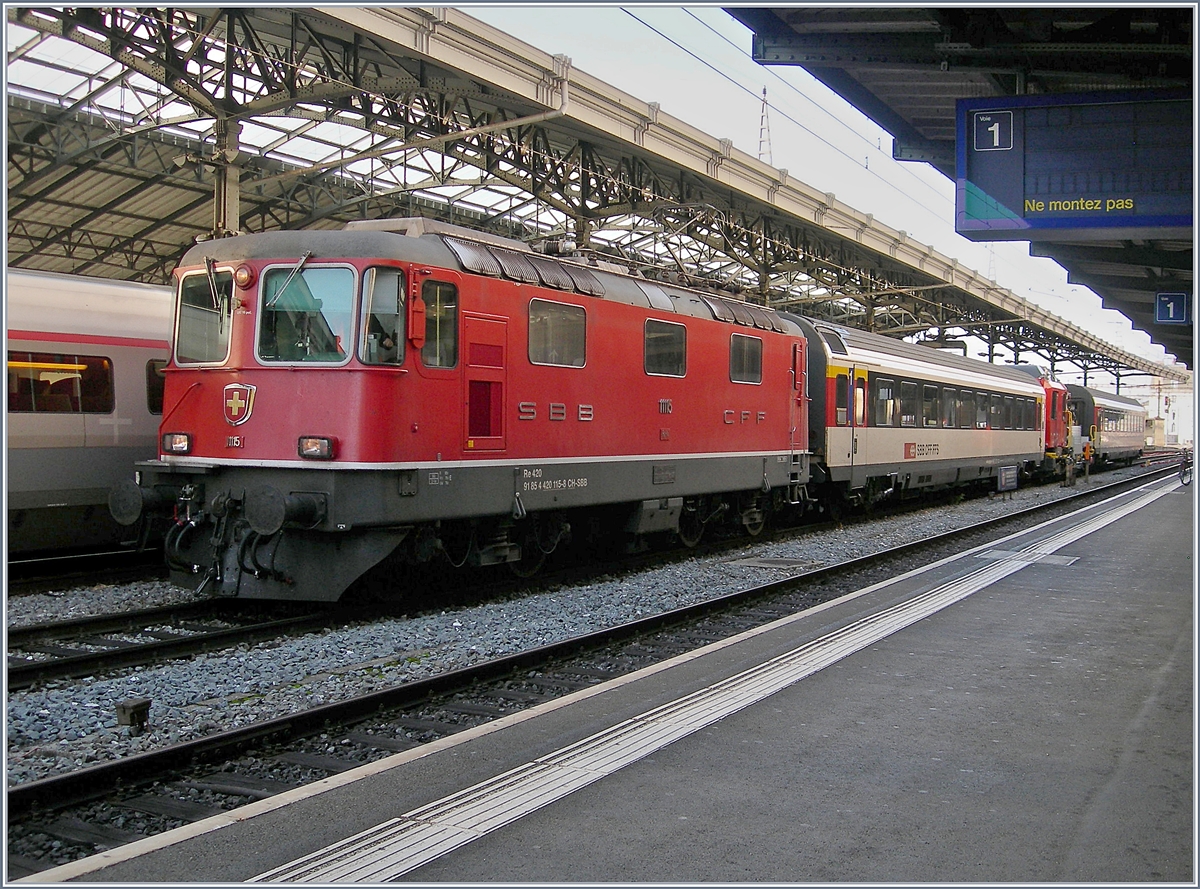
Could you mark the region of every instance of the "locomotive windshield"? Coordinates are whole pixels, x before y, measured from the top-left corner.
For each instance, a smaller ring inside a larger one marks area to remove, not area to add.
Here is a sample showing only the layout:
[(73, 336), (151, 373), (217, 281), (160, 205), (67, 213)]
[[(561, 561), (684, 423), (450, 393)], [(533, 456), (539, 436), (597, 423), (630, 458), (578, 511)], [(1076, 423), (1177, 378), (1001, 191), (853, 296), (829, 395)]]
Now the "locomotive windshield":
[(258, 356), (265, 361), (307, 362), (339, 362), (346, 359), (352, 325), (354, 297), (354, 271), (346, 267), (322, 267), (302, 268), (302, 263), (292, 267), (277, 267), (264, 272), (260, 298)]
[(176, 342), (176, 359), (180, 364), (223, 362), (228, 354), (231, 326), (233, 279), (230, 271), (207, 271), (185, 275), (180, 282), (179, 313)]

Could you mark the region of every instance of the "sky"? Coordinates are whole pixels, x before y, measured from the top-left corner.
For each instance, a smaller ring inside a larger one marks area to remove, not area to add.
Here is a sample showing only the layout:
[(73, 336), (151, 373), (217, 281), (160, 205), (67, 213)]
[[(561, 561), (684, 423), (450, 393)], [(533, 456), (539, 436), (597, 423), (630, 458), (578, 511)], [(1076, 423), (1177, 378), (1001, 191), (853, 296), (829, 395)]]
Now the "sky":
[[(1103, 309), (1100, 299), (1088, 289), (1067, 283), (1066, 271), (1049, 259), (1030, 257), (1028, 242), (975, 243), (954, 232), (954, 184), (927, 164), (892, 160), (892, 136), (800, 68), (758, 65), (750, 57), (752, 33), (717, 6), (491, 5), (459, 5), (462, 11), (551, 54), (566, 54), (572, 66), (604, 81), (717, 138), (728, 138), (743, 152), (760, 157), (763, 88), (767, 89), (771, 163), (795, 178), (920, 241), (1060, 317), (1137, 355), (1170, 364), (1164, 350), (1117, 312)], [(1191, 438), (1194, 423), (1191, 392), (1172, 399), (1181, 438)], [(1137, 377), (1122, 382), (1122, 393), (1148, 401), (1152, 415), (1162, 404), (1154, 388)], [(1113, 390), (1111, 375), (1093, 371), (1088, 386)], [(1080, 383), (1082, 376), (1060, 367), (1060, 379)]]

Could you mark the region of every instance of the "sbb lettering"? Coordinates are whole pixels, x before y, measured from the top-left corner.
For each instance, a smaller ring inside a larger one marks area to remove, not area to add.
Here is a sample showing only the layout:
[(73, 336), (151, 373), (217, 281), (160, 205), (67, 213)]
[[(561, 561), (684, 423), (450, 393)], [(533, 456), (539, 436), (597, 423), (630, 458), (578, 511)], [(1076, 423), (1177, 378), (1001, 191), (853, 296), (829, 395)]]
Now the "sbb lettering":
[[(518, 406), (518, 420), (525, 421), (532, 421), (538, 419), (538, 405), (534, 402), (519, 402)], [(562, 403), (549, 403), (548, 408), (548, 419), (552, 421), (566, 421), (568, 414), (567, 404)], [(590, 404), (579, 404), (575, 413), (578, 422), (591, 422), (594, 418), (594, 406)]]

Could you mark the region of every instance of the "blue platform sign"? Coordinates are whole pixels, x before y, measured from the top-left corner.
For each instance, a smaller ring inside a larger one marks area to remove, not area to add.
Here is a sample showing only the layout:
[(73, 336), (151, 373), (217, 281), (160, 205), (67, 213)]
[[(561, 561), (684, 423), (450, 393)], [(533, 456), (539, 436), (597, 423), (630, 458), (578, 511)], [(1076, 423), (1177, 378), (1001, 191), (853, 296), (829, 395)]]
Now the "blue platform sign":
[(1191, 325), (1191, 303), (1190, 294), (1183, 292), (1156, 294), (1155, 307), (1155, 323), (1160, 324)]
[(1191, 238), (1193, 221), (1193, 102), (1190, 91), (1146, 90), (1088, 94), (1024, 96), (958, 100), (957, 107), (956, 182), (956, 231), (973, 240), (1026, 240), (1035, 241), (1165, 237)]

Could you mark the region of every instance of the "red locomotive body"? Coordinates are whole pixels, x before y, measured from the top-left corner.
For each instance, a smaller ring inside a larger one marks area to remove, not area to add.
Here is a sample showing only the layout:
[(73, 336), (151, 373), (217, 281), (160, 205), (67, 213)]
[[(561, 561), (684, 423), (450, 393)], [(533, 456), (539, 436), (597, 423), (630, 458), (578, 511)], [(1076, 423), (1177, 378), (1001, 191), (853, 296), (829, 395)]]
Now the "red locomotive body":
[(723, 516), (756, 531), (772, 508), (799, 501), (808, 478), (805, 339), (796, 325), (758, 307), (538, 254), (515, 242), (419, 220), (396, 220), (389, 231), (369, 224), (336, 232), (269, 233), (206, 242), (190, 250), (177, 273), (179, 290), (175, 350), (167, 375), (160, 459), (139, 465), (140, 485), (131, 481), (114, 491), (110, 504), (117, 519), (131, 525), (146, 513), (172, 514), (166, 549), (177, 581), (212, 584), (224, 595), (330, 600), (387, 555), (416, 562), (443, 553), (456, 563), (537, 562), (564, 537), (578, 509), (616, 508), (623, 528), (634, 534), (674, 530), (688, 541), (697, 540), (705, 522)]

